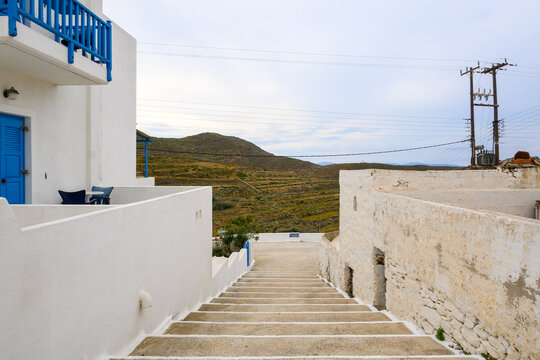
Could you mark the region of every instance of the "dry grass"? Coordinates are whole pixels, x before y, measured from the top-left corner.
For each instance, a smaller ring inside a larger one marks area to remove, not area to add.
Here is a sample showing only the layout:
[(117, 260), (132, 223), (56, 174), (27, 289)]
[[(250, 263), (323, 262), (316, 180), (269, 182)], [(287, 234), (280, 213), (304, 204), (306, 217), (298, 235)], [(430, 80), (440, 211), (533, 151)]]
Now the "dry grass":
[[(235, 205), (226, 209), (213, 211), (213, 222), (214, 234), (230, 219), (239, 215), (249, 215), (255, 218), (261, 232), (284, 232), (289, 231), (312, 232), (324, 232), (338, 229), (339, 190), (338, 181), (312, 177), (305, 173), (285, 170), (266, 170), (261, 168), (247, 167), (187, 159), (177, 154), (151, 154), (149, 158), (149, 175), (155, 177), (157, 185), (185, 185), (212, 186), (215, 208), (222, 208), (223, 203)], [(238, 170), (245, 174), (244, 180), (262, 192), (260, 194), (236, 179)], [(143, 156), (139, 153), (138, 160), (139, 175), (142, 174)]]

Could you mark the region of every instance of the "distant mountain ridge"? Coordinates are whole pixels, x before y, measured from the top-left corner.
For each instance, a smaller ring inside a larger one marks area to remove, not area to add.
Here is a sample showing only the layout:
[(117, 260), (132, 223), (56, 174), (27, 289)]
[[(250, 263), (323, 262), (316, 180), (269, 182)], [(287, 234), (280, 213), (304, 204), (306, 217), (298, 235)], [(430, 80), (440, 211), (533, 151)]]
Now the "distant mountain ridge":
[[(149, 148), (152, 154), (152, 149), (169, 151), (175, 153), (184, 158), (248, 167), (253, 167), (271, 170), (304, 171), (313, 176), (338, 179), (339, 170), (380, 169), (407, 170), (446, 170), (460, 168), (454, 165), (431, 165), (419, 163), (411, 163), (402, 165), (396, 164), (366, 163), (354, 163), (336, 164), (329, 162), (323, 162), (319, 164), (288, 157), (276, 156), (254, 144), (241, 138), (208, 132), (182, 138), (152, 138), (153, 141)], [(160, 153), (155, 150), (155, 154)]]
[[(286, 157), (276, 156), (266, 151), (254, 144), (241, 138), (213, 133), (208, 132), (182, 138), (152, 138), (153, 142), (149, 149), (157, 149), (180, 153), (183, 157), (207, 161), (251, 167), (265, 168), (276, 170), (290, 170), (311, 169), (319, 166), (310, 162)], [(216, 154), (221, 155), (206, 155), (203, 153)], [(247, 155), (249, 156), (237, 156), (238, 154)]]

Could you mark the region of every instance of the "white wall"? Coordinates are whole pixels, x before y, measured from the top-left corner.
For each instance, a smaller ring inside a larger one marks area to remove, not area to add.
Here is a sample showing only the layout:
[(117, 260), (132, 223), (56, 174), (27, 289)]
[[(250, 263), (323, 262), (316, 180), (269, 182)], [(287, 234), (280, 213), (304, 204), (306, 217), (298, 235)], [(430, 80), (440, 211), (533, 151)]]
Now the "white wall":
[(11, 209), (17, 220), (20, 227), (23, 228), (62, 219), (102, 210), (107, 208), (105, 206), (85, 205), (72, 205), (68, 206), (64, 205), (12, 205)]
[(459, 190), (441, 190), (419, 191), (406, 191), (399, 193), (414, 198), (445, 203), (465, 207), (472, 209), (480, 209), (498, 212), (530, 218), (534, 218), (534, 212), (536, 200), (540, 198), (540, 189), (530, 189), (512, 190), (508, 189), (502, 190), (472, 190), (463, 189)]
[(69, 191), (89, 188), (93, 185), (136, 185), (136, 137), (135, 133), (136, 119), (136, 40), (117, 25), (113, 23), (113, 81), (104, 86), (59, 86), (8, 70), (0, 68), (0, 89), (14, 87), (21, 93), (16, 101), (10, 101), (0, 95), (0, 112), (26, 117), (30, 131), (26, 134), (26, 167), (30, 172), (26, 179), (26, 190), (27, 203), (42, 204), (53, 204), (61, 202), (57, 190), (61, 189)]
[[(229, 258), (221, 257), (214, 257), (212, 263), (212, 284), (210, 297), (215, 297), (225, 290), (236, 281), (236, 280), (250, 269), (247, 264), (247, 253), (246, 249), (242, 249), (238, 252), (232, 253)], [(252, 247), (250, 245), (250, 259), (253, 263)]]
[[(105, 207), (101, 210), (21, 229), (14, 212), (4, 199), (0, 199), (0, 280), (3, 289), (0, 298), (0, 345), (3, 359), (93, 359), (101, 355), (121, 353), (124, 346), (132, 342), (143, 333), (150, 333), (169, 316), (194, 310), (199, 304), (207, 300), (212, 290), (211, 225), (211, 188), (206, 187), (160, 197), (128, 205)], [(153, 297), (153, 307), (143, 310), (139, 309), (139, 293), (142, 289)]]
[(290, 233), (261, 233), (256, 235), (259, 237), (257, 241), (264, 242), (281, 242), (285, 241), (300, 242), (319, 242), (324, 234), (322, 233), (299, 233), (299, 237), (290, 237)]

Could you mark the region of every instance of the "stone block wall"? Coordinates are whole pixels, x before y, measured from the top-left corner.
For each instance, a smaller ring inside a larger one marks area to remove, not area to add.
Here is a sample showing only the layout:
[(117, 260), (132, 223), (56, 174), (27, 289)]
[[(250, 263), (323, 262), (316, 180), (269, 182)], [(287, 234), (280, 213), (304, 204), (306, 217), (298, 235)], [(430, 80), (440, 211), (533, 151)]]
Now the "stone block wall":
[(418, 306), (417, 311), (413, 311), (411, 320), (427, 334), (434, 334), (438, 328), (443, 328), (446, 340), (457, 344), (459, 349), (472, 354), (489, 354), (496, 359), (520, 360), (521, 359), (533, 359), (522, 354), (502, 336), (475, 315), (448, 298), (447, 294), (434, 288), (430, 288), (418, 281), (406, 279), (407, 274), (403, 268), (397, 264), (390, 262), (387, 269), (387, 285), (391, 292), (396, 292), (419, 295), (416, 306)]
[(431, 335), (441, 327), (448, 338), (472, 354), (489, 354), (496, 359), (514, 359), (527, 360), (540, 358), (540, 326), (538, 321), (540, 304), (540, 221), (510, 215), (464, 208), (398, 195), (407, 193), (401, 190), (419, 190), (424, 186), (434, 189), (444, 185), (446, 189), (457, 189), (463, 185), (477, 190), (485, 186), (500, 188), (540, 187), (540, 173), (534, 169), (529, 173), (507, 174), (495, 172), (460, 172), (456, 174), (440, 173), (440, 179), (432, 172), (427, 173), (360, 171), (342, 173), (340, 184), (340, 236), (331, 243), (323, 239), (321, 250), (321, 274), (341, 288), (345, 288), (345, 269), (347, 265), (354, 270), (353, 293), (367, 304), (376, 304), (381, 285), (377, 277), (376, 252), (381, 251), (384, 255), (386, 307), (400, 318), (411, 321)]

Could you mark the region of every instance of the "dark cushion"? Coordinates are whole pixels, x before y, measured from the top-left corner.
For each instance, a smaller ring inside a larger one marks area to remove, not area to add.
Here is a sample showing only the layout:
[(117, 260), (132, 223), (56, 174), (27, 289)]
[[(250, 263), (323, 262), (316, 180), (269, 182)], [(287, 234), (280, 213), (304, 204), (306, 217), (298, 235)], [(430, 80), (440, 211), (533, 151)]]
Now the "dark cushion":
[(86, 204), (86, 191), (82, 190), (74, 192), (67, 192), (59, 190), (60, 191), (58, 191), (62, 199), (62, 204), (71, 204), (73, 205)]

